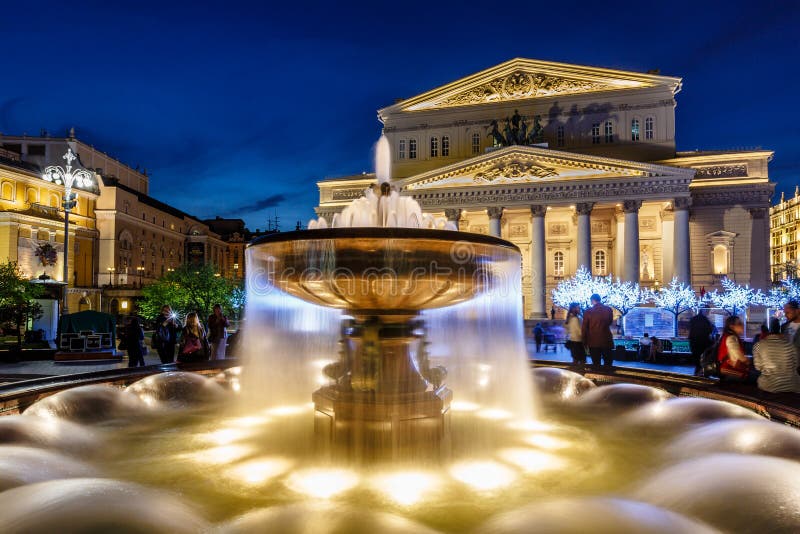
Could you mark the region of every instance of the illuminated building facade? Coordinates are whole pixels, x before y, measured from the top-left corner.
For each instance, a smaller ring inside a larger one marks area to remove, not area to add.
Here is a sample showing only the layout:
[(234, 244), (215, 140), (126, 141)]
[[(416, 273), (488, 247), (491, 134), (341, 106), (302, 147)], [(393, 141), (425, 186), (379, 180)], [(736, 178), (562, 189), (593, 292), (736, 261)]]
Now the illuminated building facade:
[[(523, 252), (523, 289), (527, 317), (543, 317), (550, 308), (549, 290), (583, 265), (598, 275), (611, 275), (650, 286), (676, 278), (710, 291), (724, 275), (759, 288), (769, 284), (767, 211), (774, 188), (767, 173), (772, 151), (676, 151), (675, 98), (683, 86), (680, 78), (523, 59), (514, 59), (377, 111), (391, 149), (393, 187), (416, 198), (426, 212), (455, 221), (462, 230), (501, 236), (517, 244)], [(320, 203), (316, 213), (329, 219), (374, 180), (374, 176), (358, 175), (319, 181)]]
[(796, 279), (798, 275), (798, 266), (800, 266), (800, 256), (798, 256), (798, 242), (800, 242), (800, 186), (795, 191), (794, 196), (788, 199), (781, 195), (780, 202), (770, 208), (770, 260), (771, 274), (773, 282), (777, 282), (783, 279)]

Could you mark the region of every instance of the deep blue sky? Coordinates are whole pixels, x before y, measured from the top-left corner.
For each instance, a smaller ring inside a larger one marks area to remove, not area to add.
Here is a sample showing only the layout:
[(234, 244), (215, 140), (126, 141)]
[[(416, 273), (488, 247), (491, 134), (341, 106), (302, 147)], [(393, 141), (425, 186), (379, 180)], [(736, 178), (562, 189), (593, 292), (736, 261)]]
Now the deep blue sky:
[(528, 2), (412, 2), (408, 1), (336, 2), (169, 2), (161, 2), (4, 1), (0, 14), (3, 51), (0, 67), (0, 132), (38, 134), (41, 128), (60, 134), (74, 124), (78, 137), (132, 165), (140, 164), (151, 171), (151, 195), (198, 216), (240, 216), (252, 227), (264, 228), (276, 209), (285, 230), (313, 216), (317, 179), (372, 169), (372, 147), (381, 132), (375, 111), (399, 97), (408, 97), (517, 56), (640, 71), (656, 68), (685, 80), (677, 100), (678, 149), (722, 149), (760, 146), (777, 152), (769, 170), (782, 191), (793, 191), (800, 178), (800, 109), (797, 92), (800, 81), (800, 2)]

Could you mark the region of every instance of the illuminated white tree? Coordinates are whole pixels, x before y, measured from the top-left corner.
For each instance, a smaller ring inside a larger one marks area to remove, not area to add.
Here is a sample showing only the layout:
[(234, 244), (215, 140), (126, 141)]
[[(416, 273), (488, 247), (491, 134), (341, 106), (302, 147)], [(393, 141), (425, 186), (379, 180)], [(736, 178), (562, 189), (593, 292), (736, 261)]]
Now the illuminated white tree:
[(786, 279), (781, 281), (780, 285), (769, 290), (768, 294), (762, 294), (761, 304), (770, 308), (779, 309), (785, 304), (791, 300), (795, 300), (800, 301), (800, 281), (793, 279)]
[(674, 333), (677, 337), (678, 318), (680, 314), (695, 308), (698, 304), (698, 300), (694, 291), (689, 285), (681, 284), (676, 277), (669, 284), (658, 291), (647, 290), (647, 299), (653, 302), (656, 306), (672, 313), (675, 317), (674, 328)]
[(639, 285), (631, 282), (622, 282), (618, 277), (615, 282), (608, 284), (608, 292), (605, 303), (618, 311), (623, 316), (627, 314), (631, 309), (648, 300), (646, 292), (641, 289)]
[(568, 309), (570, 304), (574, 302), (578, 303), (582, 309), (586, 309), (591, 306), (590, 299), (591, 295), (596, 293), (605, 301), (609, 292), (610, 282), (605, 278), (593, 277), (585, 267), (581, 266), (572, 278), (562, 280), (552, 292), (552, 298), (554, 303), (561, 308)]
[(715, 290), (709, 294), (709, 298), (715, 307), (722, 309), (730, 315), (737, 315), (745, 310), (752, 305), (759, 305), (764, 303), (764, 296), (760, 290), (755, 290), (746, 285), (742, 287), (726, 277), (721, 280), (722, 292)]

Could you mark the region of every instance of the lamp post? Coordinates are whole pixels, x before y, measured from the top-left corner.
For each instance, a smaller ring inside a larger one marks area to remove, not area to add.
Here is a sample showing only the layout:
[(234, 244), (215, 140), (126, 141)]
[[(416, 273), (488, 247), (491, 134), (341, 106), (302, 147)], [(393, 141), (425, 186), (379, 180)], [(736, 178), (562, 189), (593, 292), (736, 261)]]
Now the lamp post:
[(76, 204), (76, 194), (72, 193), (73, 184), (79, 187), (87, 187), (92, 185), (93, 174), (84, 169), (77, 169), (73, 171), (72, 164), (77, 157), (70, 147), (62, 158), (66, 161), (65, 167), (55, 165), (46, 167), (41, 178), (47, 181), (64, 186), (64, 199), (63, 204), (65, 215), (64, 234), (63, 275), (63, 280), (65, 284), (62, 309), (62, 315), (68, 314), (67, 291), (69, 283), (69, 269), (68, 265), (69, 255), (69, 218), (71, 210)]

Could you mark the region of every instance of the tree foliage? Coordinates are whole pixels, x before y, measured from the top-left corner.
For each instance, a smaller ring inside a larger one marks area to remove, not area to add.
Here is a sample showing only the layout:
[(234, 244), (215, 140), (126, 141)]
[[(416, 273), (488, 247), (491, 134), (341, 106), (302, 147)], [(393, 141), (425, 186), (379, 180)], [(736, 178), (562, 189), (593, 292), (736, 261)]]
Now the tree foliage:
[(590, 300), (591, 294), (598, 294), (603, 302), (624, 315), (643, 300), (643, 293), (638, 284), (630, 282), (623, 282), (618, 279), (612, 281), (611, 277), (593, 277), (585, 267), (581, 266), (573, 277), (560, 282), (552, 293), (553, 300), (556, 305), (566, 309), (573, 302), (578, 303), (583, 310), (591, 306)]
[(717, 308), (722, 309), (730, 315), (737, 315), (745, 310), (751, 305), (765, 303), (765, 299), (760, 290), (755, 290), (747, 286), (741, 286), (726, 277), (720, 281), (723, 289), (722, 293), (715, 290), (707, 296), (711, 303)]
[(44, 290), (41, 286), (30, 283), (24, 276), (15, 262), (7, 262), (0, 265), (0, 324), (13, 324), (17, 332), (17, 343), (18, 349), (22, 344), (22, 327), (30, 320), (34, 320), (42, 316), (42, 307), (34, 300), (41, 296)]
[(243, 305), (244, 295), (242, 284), (219, 276), (211, 266), (198, 266), (183, 265), (142, 288), (143, 297), (138, 303), (140, 314), (144, 317), (150, 319), (156, 318), (164, 304), (169, 304), (179, 315), (184, 316), (191, 312), (197, 312), (203, 322), (212, 312), (213, 306), (219, 302), (226, 314), (238, 313)]

